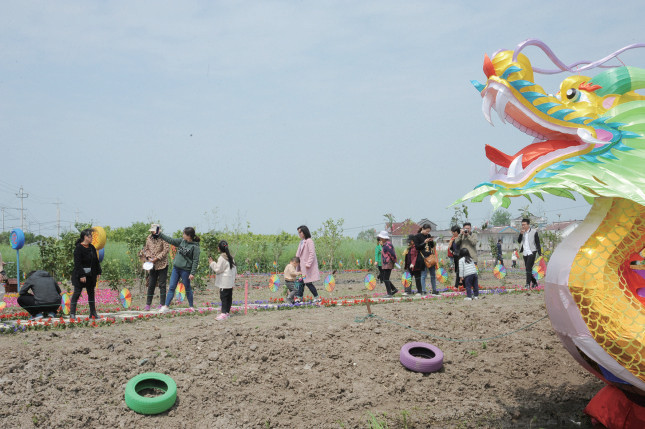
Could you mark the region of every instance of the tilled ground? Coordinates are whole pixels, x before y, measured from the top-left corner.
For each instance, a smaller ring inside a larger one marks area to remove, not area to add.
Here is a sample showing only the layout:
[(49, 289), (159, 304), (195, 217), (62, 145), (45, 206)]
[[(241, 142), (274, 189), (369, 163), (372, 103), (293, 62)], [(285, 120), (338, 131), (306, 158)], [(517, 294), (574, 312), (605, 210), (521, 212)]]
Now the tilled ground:
[[(371, 307), (375, 317), (365, 319), (366, 306), (302, 309), (239, 314), (222, 323), (215, 320), (215, 315), (146, 320), (138, 323), (87, 329), (39, 331), (0, 337), (4, 357), (0, 375), (0, 427), (137, 427), (141, 428), (176, 427), (298, 427), (309, 428), (368, 427), (377, 423), (393, 428), (458, 427), (591, 427), (581, 410), (603, 384), (585, 371), (568, 355), (552, 331), (546, 312), (542, 293), (528, 292), (490, 296), (469, 303), (460, 298), (391, 303)], [(125, 405), (124, 391), (127, 380), (147, 370), (168, 374), (178, 383), (178, 401), (169, 411), (155, 416), (138, 415)], [(445, 352), (443, 370), (425, 375), (406, 370), (399, 362), (400, 347), (413, 340), (433, 343)], [(511, 333), (538, 320), (530, 328)], [(481, 340), (506, 334), (512, 334), (491, 340)]]

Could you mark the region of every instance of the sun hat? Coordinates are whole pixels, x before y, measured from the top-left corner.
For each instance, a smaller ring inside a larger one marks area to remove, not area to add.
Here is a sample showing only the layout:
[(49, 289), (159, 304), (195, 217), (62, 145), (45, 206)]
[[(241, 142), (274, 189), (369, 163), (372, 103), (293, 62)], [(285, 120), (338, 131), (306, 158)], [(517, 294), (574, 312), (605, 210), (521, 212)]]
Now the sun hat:
[(159, 228), (160, 230), (160, 225), (158, 224), (152, 224), (149, 230), (149, 232), (153, 232), (156, 233)]
[(388, 240), (390, 239), (389, 235), (387, 231), (382, 231), (376, 236), (379, 238)]

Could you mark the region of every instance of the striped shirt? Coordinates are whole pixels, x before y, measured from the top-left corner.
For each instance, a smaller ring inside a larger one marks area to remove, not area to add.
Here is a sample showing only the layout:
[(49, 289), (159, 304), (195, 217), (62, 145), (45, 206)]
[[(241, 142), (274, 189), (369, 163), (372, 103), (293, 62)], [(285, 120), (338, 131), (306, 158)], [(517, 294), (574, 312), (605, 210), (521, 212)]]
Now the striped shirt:
[(473, 274), (477, 274), (477, 268), (471, 258), (471, 263), (466, 263), (466, 258), (464, 257), (459, 260), (459, 271), (460, 277), (466, 277)]

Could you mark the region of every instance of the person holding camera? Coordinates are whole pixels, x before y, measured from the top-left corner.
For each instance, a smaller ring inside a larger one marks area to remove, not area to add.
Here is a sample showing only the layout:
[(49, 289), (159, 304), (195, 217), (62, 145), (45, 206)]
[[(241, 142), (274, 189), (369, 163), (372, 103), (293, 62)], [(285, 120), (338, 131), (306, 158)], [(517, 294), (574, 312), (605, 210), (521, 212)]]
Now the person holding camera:
[(461, 249), (465, 248), (467, 249), (474, 264), (477, 265), (477, 246), (478, 240), (477, 235), (472, 233), (472, 226), (470, 222), (465, 222), (459, 234), (455, 240), (455, 244)]
[(164, 305), (159, 309), (160, 314), (170, 311), (169, 306), (175, 294), (176, 287), (181, 279), (185, 289), (190, 311), (194, 311), (193, 302), (194, 297), (191, 282), (195, 277), (199, 263), (200, 249), (199, 245), (200, 237), (196, 235), (194, 227), (184, 227), (182, 234), (182, 238), (173, 238), (160, 232), (160, 238), (168, 243), (177, 247), (177, 253), (174, 260), (169, 284), (169, 288)]
[(414, 238), (414, 244), (416, 249), (420, 254), (423, 259), (423, 265), (421, 268), (421, 285), (423, 294), (427, 294), (426, 283), (426, 279), (429, 272), (430, 276), (433, 296), (439, 294), (436, 287), (436, 269), (438, 266), (438, 258), (435, 258), (435, 263), (429, 266), (425, 261), (428, 256), (435, 254), (436, 246), (433, 238), (431, 234), (431, 224), (423, 224)]
[(151, 306), (154, 295), (155, 287), (158, 286), (160, 294), (160, 307), (164, 305), (166, 300), (166, 290), (168, 267), (168, 255), (170, 247), (168, 243), (160, 238), (160, 225), (156, 224), (152, 224), (149, 230), (150, 233), (142, 250), (141, 255), (145, 262), (153, 262), (153, 268), (149, 270), (147, 294), (145, 311), (149, 311)]
[(536, 257), (541, 255), (541, 248), (540, 241), (537, 230), (530, 227), (530, 219), (526, 218), (522, 220), (521, 227), (522, 231), (518, 238), (518, 242), (520, 245), (520, 252), (522, 253), (525, 264), (526, 274), (526, 288), (529, 289), (538, 286), (537, 281), (533, 275), (533, 267)]

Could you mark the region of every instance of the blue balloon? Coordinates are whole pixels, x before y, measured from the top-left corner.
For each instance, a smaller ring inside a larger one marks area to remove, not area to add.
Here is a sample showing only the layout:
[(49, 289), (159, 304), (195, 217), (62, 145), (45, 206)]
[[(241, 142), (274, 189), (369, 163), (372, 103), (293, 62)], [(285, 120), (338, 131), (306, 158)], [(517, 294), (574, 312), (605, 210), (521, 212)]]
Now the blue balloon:
[(14, 249), (18, 250), (22, 248), (24, 246), (25, 242), (25, 237), (23, 232), (20, 228), (16, 228), (11, 231), (10, 238), (11, 247)]
[(98, 252), (98, 256), (99, 262), (103, 262), (102, 261), (104, 258), (104, 248), (101, 248)]

